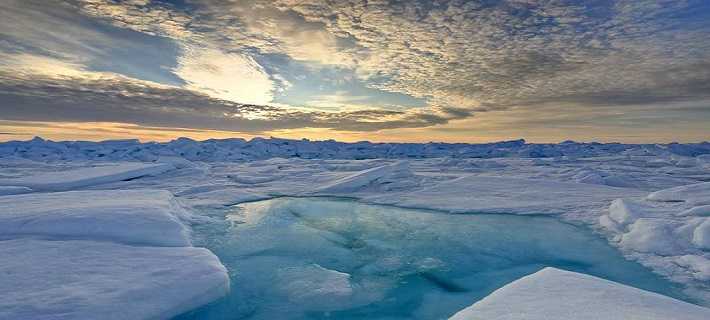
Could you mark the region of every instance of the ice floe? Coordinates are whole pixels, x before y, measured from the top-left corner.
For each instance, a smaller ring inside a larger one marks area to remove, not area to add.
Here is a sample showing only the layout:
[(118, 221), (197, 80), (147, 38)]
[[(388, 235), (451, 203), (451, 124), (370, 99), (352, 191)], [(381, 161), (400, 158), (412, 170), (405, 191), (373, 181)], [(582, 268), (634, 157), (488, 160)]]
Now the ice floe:
[(701, 307), (654, 293), (619, 284), (611, 281), (587, 275), (551, 268), (546, 268), (538, 272), (515, 281), (497, 290), (482, 300), (455, 314), (450, 320), (557, 320), (597, 320), (620, 319), (668, 320), (701, 320), (710, 318), (710, 309)]
[(21, 238), (0, 241), (0, 256), (4, 257), (0, 267), (0, 289), (4, 294), (0, 295), (0, 319), (166, 319), (214, 300), (226, 294), (229, 288), (229, 281), (226, 271), (217, 258), (206, 249), (190, 247), (138, 247), (107, 242), (83, 241), (51, 241)]
[(161, 246), (190, 246), (189, 228), (185, 225), (184, 220), (188, 214), (175, 200), (170, 192), (159, 190), (126, 190), (96, 191), (91, 190), (50, 193), (34, 193), (0, 197), (0, 233), (4, 236), (15, 236), (28, 235), (58, 238), (85, 239), (97, 239), (134, 244)]
[(226, 269), (209, 250), (192, 247), (188, 223), (191, 219), (190, 215), (168, 191), (145, 190), (90, 190), (49, 193), (33, 193), (0, 197), (0, 256), (4, 257), (0, 270), (0, 291), (7, 293), (0, 296), (0, 319), (94, 319), (98, 316), (103, 319), (166, 319), (223, 296), (230, 289)]
[[(351, 197), (363, 202), (464, 213), (546, 214), (577, 225), (585, 225), (602, 233), (627, 257), (684, 286), (699, 303), (710, 306), (710, 181), (710, 143), (680, 144), (645, 144), (591, 143), (531, 144), (521, 140), (482, 144), (453, 144), (437, 143), (411, 144), (263, 139), (233, 139), (198, 141), (182, 139), (164, 143), (142, 143), (136, 140), (96, 142), (55, 142), (39, 139), (0, 143), (0, 241), (89, 242), (140, 249), (151, 247), (175, 250), (190, 249), (190, 224), (224, 206), (279, 196), (330, 195)], [(320, 262), (321, 271), (311, 263), (297, 266), (310, 269), (304, 274), (320, 275), (333, 281), (318, 290), (346, 293), (345, 274), (349, 274), (353, 292), (359, 291), (352, 272)], [(390, 256), (363, 266), (365, 272), (397, 269), (402, 261)], [(251, 237), (249, 246), (270, 245), (263, 237)], [(361, 299), (362, 303), (369, 303), (383, 296), (375, 295)], [(436, 265), (436, 261), (412, 261), (424, 266)], [(331, 235), (333, 243), (343, 243), (339, 235)], [(199, 209), (188, 214), (181, 205)], [(134, 284), (121, 283), (128, 288)]]

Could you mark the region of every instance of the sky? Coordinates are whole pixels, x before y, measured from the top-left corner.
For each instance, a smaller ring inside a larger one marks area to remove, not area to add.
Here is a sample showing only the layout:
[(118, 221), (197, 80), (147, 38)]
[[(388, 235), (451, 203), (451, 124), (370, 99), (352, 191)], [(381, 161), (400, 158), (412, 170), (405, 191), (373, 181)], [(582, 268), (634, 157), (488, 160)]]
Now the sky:
[(0, 0), (0, 140), (23, 140), (38, 136), (56, 140), (97, 140), (131, 138), (162, 141), (182, 136), (197, 139), (268, 136), (298, 139), (401, 142), (487, 142), (522, 138), (534, 142), (555, 142), (563, 140), (642, 143), (710, 141), (710, 1), (704, 0), (431, 0), (425, 1), (347, 0)]

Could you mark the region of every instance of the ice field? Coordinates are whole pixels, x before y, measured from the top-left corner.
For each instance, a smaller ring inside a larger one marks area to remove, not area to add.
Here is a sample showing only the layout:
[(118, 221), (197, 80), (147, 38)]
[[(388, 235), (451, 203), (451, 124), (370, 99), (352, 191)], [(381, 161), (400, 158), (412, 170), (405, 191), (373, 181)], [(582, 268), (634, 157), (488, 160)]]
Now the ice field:
[(688, 300), (679, 288), (636, 263), (626, 260), (601, 238), (583, 229), (543, 216), (522, 216), (491, 214), (447, 214), (438, 212), (359, 204), (351, 200), (323, 198), (280, 198), (237, 205), (226, 212), (227, 225), (218, 223), (197, 228), (197, 239), (218, 256), (231, 273), (233, 287), (230, 295), (223, 300), (177, 319), (444, 319), (503, 285), (548, 266), (590, 274), (622, 283)]
[(186, 138), (167, 143), (141, 143), (131, 140), (101, 142), (55, 142), (36, 139), (30, 141), (0, 143), (0, 283), (0, 291), (15, 293), (0, 296), (0, 319), (93, 319), (98, 314), (107, 319), (357, 319), (552, 319), (574, 314), (577, 319), (607, 319), (633, 316), (640, 319), (710, 319), (710, 192), (710, 143), (645, 145), (580, 143), (534, 144), (517, 141), (478, 145), (456, 144), (390, 144), (317, 142), (274, 139), (193, 141)]

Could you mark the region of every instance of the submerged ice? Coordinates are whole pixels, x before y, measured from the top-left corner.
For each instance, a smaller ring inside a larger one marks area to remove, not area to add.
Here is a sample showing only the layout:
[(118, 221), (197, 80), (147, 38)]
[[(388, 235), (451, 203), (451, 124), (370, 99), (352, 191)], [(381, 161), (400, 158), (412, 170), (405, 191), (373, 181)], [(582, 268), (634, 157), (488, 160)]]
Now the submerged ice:
[(234, 206), (226, 216), (226, 222), (200, 226), (196, 230), (197, 241), (217, 254), (230, 271), (232, 287), (230, 295), (220, 301), (183, 315), (179, 319), (320, 319), (440, 319), (448, 317), (510, 282), (548, 266), (584, 273), (686, 300), (680, 290), (636, 263), (626, 260), (604, 240), (584, 229), (548, 217), (487, 214), (454, 214), (361, 204), (353, 201), (324, 198), (279, 198)]

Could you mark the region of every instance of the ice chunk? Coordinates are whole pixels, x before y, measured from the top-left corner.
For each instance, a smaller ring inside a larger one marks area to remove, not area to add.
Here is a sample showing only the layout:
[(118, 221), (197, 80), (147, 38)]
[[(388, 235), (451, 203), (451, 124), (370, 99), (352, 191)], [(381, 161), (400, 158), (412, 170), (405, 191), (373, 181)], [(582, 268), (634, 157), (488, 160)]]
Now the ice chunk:
[(277, 275), (277, 285), (282, 292), (285, 293), (289, 300), (295, 303), (307, 303), (312, 306), (319, 306), (322, 308), (333, 308), (346, 301), (353, 292), (349, 274), (324, 268), (316, 264), (302, 267), (291, 267), (278, 270)]
[(516, 319), (535, 320), (575, 319), (580, 320), (624, 319), (665, 320), (669, 319), (680, 320), (699, 320), (710, 319), (710, 309), (705, 308), (646, 291), (588, 275), (551, 268), (546, 268), (538, 272), (515, 281), (497, 290), (482, 300), (455, 314), (450, 320), (482, 320), (501, 319), (512, 320)]
[(703, 222), (694, 229), (692, 241), (695, 246), (701, 249), (710, 250), (710, 218), (704, 218)]
[(162, 246), (190, 246), (189, 230), (180, 220), (189, 214), (177, 203), (170, 192), (159, 190), (97, 190), (95, 191), (75, 191), (52, 193), (39, 193), (5, 196), (0, 197), (0, 235), (37, 235), (55, 237), (100, 239), (128, 243)]
[(684, 255), (679, 257), (676, 261), (676, 263), (687, 268), (691, 270), (695, 278), (701, 281), (706, 281), (710, 280), (710, 260), (702, 256), (696, 255)]
[(32, 192), (32, 189), (28, 188), (29, 187), (13, 186), (0, 186), (0, 196), (5, 195), (11, 195), (27, 193)]
[(609, 217), (619, 224), (623, 226), (633, 222), (641, 216), (640, 212), (642, 209), (638, 204), (630, 202), (629, 200), (619, 199), (615, 199), (612, 203), (609, 209)]
[(0, 256), (4, 257), (0, 269), (0, 319), (166, 319), (216, 299), (226, 294), (230, 286), (226, 270), (211, 252), (203, 248), (185, 247), (135, 247), (105, 242), (83, 241), (53, 241), (26, 239), (0, 241)]
[(679, 246), (675, 243), (671, 225), (666, 221), (658, 219), (640, 218), (629, 227), (629, 232), (622, 235), (620, 244), (623, 248), (634, 251), (664, 255), (671, 255), (676, 252), (679, 252)]
[(128, 162), (108, 165), (81, 168), (64, 171), (56, 171), (12, 179), (4, 179), (0, 180), (0, 185), (28, 187), (37, 191), (60, 191), (69, 190), (81, 187), (102, 184), (140, 177), (142, 176), (159, 174), (176, 168), (171, 164), (161, 163), (144, 163)]

